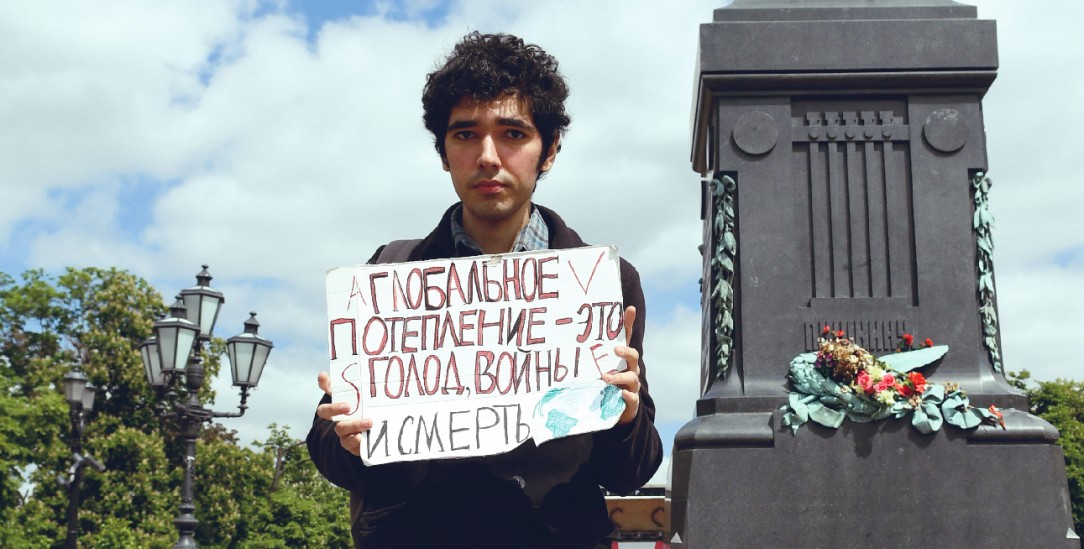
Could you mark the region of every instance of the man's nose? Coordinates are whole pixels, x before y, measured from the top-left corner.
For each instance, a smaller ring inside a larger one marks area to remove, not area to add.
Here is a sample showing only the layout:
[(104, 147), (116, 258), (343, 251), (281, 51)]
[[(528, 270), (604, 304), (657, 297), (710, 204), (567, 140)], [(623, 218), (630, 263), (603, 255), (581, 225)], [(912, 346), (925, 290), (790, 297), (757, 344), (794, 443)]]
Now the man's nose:
[(480, 167), (500, 167), (501, 162), (494, 139), (490, 136), (484, 136), (480, 141), (480, 148), (478, 162)]

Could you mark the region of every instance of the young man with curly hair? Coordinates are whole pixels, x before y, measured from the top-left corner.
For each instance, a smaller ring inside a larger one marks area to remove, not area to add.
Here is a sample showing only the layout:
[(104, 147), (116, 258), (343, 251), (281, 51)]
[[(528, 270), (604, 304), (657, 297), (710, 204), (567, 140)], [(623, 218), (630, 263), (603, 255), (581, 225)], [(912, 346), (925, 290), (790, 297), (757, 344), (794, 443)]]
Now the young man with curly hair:
[[(600, 487), (625, 494), (646, 484), (661, 462), (661, 441), (653, 423), (654, 409), (641, 359), (644, 328), (644, 299), (636, 270), (622, 259), (621, 272), (627, 345), (615, 347), (615, 353), (625, 359), (629, 370), (605, 376), (607, 382), (621, 388), (626, 410), (612, 429), (553, 440), (537, 447), (531, 440), (505, 454), (467, 459), (450, 459), (365, 466), (359, 457), (362, 434), (373, 426), (372, 418), (331, 421), (350, 407), (345, 403), (331, 403), (329, 375), (321, 372), (318, 383), (325, 392), (307, 439), (310, 455), (323, 476), (351, 493), (351, 527), (355, 545), (366, 548), (608, 548), (612, 527)], [(553, 166), (570, 119), (563, 106), (569, 91), (552, 55), (512, 35), (475, 33), (467, 34), (440, 68), (428, 75), (423, 94), (424, 121), (458, 198), (427, 237), (410, 250), (405, 260), (424, 260), (532, 250), (569, 248), (587, 245), (555, 212), (531, 201), (538, 181)], [(369, 262), (403, 261), (403, 257), (387, 257), (382, 246)]]

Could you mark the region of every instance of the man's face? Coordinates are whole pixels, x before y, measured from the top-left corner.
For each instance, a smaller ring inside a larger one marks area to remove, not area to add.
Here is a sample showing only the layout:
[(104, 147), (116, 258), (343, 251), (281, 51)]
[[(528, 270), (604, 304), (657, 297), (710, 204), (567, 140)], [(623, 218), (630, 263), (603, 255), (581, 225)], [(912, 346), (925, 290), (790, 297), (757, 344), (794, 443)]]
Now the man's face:
[(540, 172), (548, 171), (554, 162), (557, 146), (555, 142), (539, 166), (542, 149), (542, 141), (526, 103), (514, 95), (507, 95), (491, 100), (463, 99), (450, 113), (448, 129), (444, 138), (445, 148), (444, 169), (450, 173), (455, 190), (464, 206), (464, 227), (468, 229), (479, 227), (516, 225), (517, 230), (525, 226), (530, 214), (530, 200)]

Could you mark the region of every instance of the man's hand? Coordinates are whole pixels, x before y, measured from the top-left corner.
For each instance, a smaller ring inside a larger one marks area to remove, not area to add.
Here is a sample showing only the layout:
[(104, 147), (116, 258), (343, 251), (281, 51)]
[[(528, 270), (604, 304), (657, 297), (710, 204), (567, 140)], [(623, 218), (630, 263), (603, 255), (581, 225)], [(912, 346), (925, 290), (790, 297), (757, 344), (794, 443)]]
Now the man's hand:
[[(361, 440), (361, 434), (372, 428), (373, 423), (370, 418), (350, 419), (335, 422), (335, 432), (339, 436), (341, 446), (353, 454), (360, 456)], [(322, 418), (331, 421), (338, 415), (348, 413), (351, 409), (349, 404), (344, 402), (336, 402), (328, 404), (320, 404), (317, 409), (317, 415)], [(326, 372), (321, 372), (318, 377), (318, 384), (326, 394), (331, 395), (331, 386), (330, 375)]]
[(641, 387), (640, 378), (639, 354), (636, 349), (627, 345), (631, 340), (631, 334), (636, 314), (636, 308), (630, 306), (625, 309), (623, 318), (626, 341), (626, 346), (616, 346), (615, 354), (626, 361), (627, 369), (620, 372), (603, 374), (603, 380), (622, 389), (622, 398), (625, 403), (625, 409), (618, 421), (618, 425), (625, 425), (632, 422), (636, 416), (640, 401), (639, 391)]

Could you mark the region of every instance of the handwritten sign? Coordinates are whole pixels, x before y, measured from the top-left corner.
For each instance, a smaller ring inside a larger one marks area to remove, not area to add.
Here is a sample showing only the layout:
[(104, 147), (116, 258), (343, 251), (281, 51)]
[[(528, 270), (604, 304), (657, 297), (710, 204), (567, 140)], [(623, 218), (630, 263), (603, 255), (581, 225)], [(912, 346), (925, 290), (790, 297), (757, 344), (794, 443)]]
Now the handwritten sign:
[(351, 403), (352, 411), (335, 419), (369, 417), (375, 424), (363, 437), (361, 456), (366, 464), (490, 455), (506, 452), (531, 439), (540, 444), (546, 440), (613, 427), (624, 408), (620, 390), (601, 381), (601, 373), (626, 369), (625, 361), (614, 354), (614, 347), (625, 343), (618, 254), (614, 247), (588, 247), (392, 264), (362, 265), (333, 269), (327, 275), (329, 338), (333, 401)]

